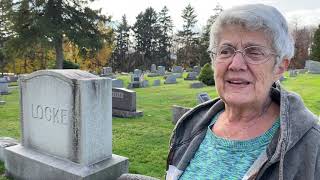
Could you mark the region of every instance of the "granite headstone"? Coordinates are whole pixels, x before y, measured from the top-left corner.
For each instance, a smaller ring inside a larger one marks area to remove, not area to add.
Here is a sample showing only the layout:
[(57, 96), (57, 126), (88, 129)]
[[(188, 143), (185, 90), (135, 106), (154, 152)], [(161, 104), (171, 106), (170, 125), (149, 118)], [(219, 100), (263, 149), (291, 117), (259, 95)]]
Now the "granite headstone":
[(6, 78), (0, 78), (0, 95), (8, 94), (9, 93), (8, 82)]
[(176, 76), (172, 74), (173, 75), (168, 75), (164, 83), (165, 84), (176, 84), (177, 83), (176, 78)]
[(185, 77), (184, 80), (197, 80), (197, 73), (195, 72), (188, 72), (187, 75), (186, 79)]
[(112, 115), (118, 117), (126, 118), (131, 117), (136, 117), (144, 115), (142, 111), (137, 111), (136, 104), (136, 92), (128, 89), (122, 88), (113, 88), (112, 91)]
[(210, 95), (209, 97), (208, 93), (199, 93), (197, 96), (197, 100), (199, 104), (207, 101), (211, 100)]
[(6, 174), (14, 178), (23, 179), (90, 179), (94, 177), (96, 179), (115, 179), (124, 173), (128, 172), (128, 159), (123, 157), (112, 154), (112, 86), (111, 79), (99, 77), (87, 72), (79, 70), (41, 70), (28, 75), (24, 75), (20, 77), (20, 82), (21, 128), (22, 132), (21, 145), (13, 146), (5, 149), (5, 162)]

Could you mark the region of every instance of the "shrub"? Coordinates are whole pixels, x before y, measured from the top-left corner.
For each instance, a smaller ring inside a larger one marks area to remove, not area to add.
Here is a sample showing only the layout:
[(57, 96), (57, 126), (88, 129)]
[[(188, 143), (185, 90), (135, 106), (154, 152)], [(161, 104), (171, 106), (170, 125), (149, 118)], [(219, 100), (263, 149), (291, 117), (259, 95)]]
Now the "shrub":
[(79, 64), (66, 60), (64, 60), (63, 63), (63, 69), (79, 69), (80, 68)]
[(211, 85), (215, 85), (214, 77), (214, 73), (212, 69), (212, 65), (211, 67), (210, 63), (206, 63), (201, 70), (200, 73), (199, 78), (198, 76), (199, 81), (200, 81), (209, 86)]

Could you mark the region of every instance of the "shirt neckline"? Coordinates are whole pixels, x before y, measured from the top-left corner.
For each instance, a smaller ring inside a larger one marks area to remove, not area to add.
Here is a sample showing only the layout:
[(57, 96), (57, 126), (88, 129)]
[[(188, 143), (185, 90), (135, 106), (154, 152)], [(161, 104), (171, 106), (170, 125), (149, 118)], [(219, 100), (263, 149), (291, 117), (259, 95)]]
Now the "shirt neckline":
[(210, 137), (215, 143), (215, 144), (224, 148), (231, 148), (238, 151), (245, 150), (247, 151), (251, 149), (255, 151), (257, 147), (262, 147), (267, 145), (270, 141), (276, 131), (280, 126), (280, 117), (278, 117), (271, 127), (265, 132), (261, 135), (252, 139), (246, 140), (232, 140), (217, 136), (211, 129), (214, 124), (217, 120), (220, 115), (224, 110), (222, 110), (215, 115), (210, 124), (208, 127), (207, 134), (208, 132)]

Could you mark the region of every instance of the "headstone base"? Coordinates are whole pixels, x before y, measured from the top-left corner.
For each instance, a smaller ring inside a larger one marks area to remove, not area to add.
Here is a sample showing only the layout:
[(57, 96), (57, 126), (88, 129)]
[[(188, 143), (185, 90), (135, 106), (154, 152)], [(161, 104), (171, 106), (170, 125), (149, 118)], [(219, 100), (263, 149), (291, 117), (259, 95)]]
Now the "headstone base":
[(85, 166), (81, 165), (55, 157), (48, 155), (26, 148), (20, 145), (15, 145), (17, 146), (12, 146), (5, 149), (5, 162), (6, 176), (11, 177), (15, 179), (21, 180), (28, 179), (41, 179), (52, 180), (56, 179), (63, 180), (67, 180), (71, 179), (76, 180), (83, 180), (92, 179), (96, 180), (101, 179), (109, 179), (111, 180), (116, 179), (125, 173), (128, 173), (128, 159), (124, 157), (113, 154), (111, 158), (102, 161), (89, 166)]
[(308, 71), (309, 74), (320, 74), (320, 71)]
[(177, 78), (182, 78), (183, 76), (183, 74), (181, 73), (173, 73), (176, 77)]
[(193, 80), (197, 80), (196, 76), (195, 78), (190, 78), (186, 77), (188, 78), (184, 78), (184, 80), (188, 80), (192, 81)]
[(8, 147), (13, 146), (18, 144), (18, 141), (12, 138), (8, 137), (0, 137), (0, 161), (3, 161), (4, 163), (4, 149)]
[(127, 111), (115, 109), (112, 109), (112, 116), (124, 118), (139, 117), (143, 116), (143, 112), (141, 111)]
[(190, 88), (202, 88), (206, 85), (204, 83), (200, 82), (195, 82), (190, 84)]
[(146, 76), (151, 77), (155, 77), (160, 76), (156, 73), (150, 73)]

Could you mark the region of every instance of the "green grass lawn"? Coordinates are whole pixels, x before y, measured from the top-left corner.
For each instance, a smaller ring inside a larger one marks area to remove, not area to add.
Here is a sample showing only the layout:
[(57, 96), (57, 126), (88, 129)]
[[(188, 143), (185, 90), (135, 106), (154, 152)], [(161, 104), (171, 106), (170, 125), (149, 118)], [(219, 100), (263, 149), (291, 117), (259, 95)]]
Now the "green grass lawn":
[[(199, 89), (193, 89), (189, 88), (191, 81), (185, 81), (182, 79), (178, 79), (178, 84), (172, 85), (164, 85), (161, 78), (161, 86), (136, 89), (137, 95), (137, 103), (138, 109), (144, 112), (144, 116), (139, 118), (121, 119), (123, 118), (113, 118), (113, 153), (123, 156), (128, 157), (130, 163), (129, 172), (147, 175), (163, 179), (164, 178), (169, 139), (173, 128), (171, 121), (172, 117), (171, 110), (172, 105), (178, 105), (191, 107), (196, 105), (196, 95), (201, 92), (208, 92), (212, 98), (217, 96), (214, 87), (207, 87)], [(304, 100), (308, 108), (317, 115), (320, 115), (320, 75), (309, 75), (305, 74), (294, 78), (289, 78), (283, 83), (286, 88), (294, 91), (300, 94)], [(3, 106), (0, 106), (0, 136), (7, 136), (19, 139), (20, 135), (19, 124), (19, 98), (18, 91), (16, 88), (10, 95), (2, 96), (7, 103)], [(119, 77), (124, 80), (126, 85), (129, 81), (128, 75)], [(154, 80), (160, 77), (150, 78), (146, 77), (149, 81), (149, 86)], [(3, 163), (0, 163), (0, 174), (4, 173)], [(5, 178), (0, 176), (0, 180)]]

